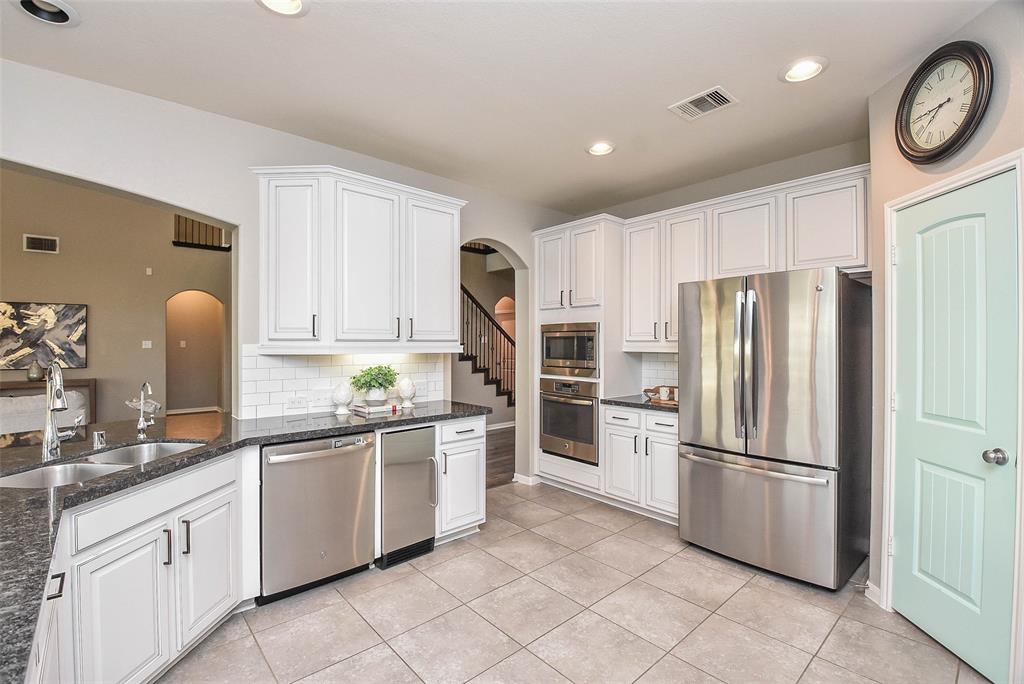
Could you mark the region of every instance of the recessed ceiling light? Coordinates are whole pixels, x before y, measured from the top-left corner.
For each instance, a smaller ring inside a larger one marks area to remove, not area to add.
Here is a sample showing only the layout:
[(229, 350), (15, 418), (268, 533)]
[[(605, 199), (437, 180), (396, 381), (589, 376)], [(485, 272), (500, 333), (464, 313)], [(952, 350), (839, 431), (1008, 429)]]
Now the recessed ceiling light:
[(780, 80), (787, 82), (801, 82), (813, 78), (823, 72), (828, 65), (828, 59), (818, 56), (811, 56), (802, 58), (791, 63), (782, 70), (779, 75)]
[(587, 150), (589, 154), (596, 156), (603, 156), (609, 154), (615, 150), (614, 145), (607, 141), (598, 141), (591, 145)]
[(308, 12), (308, 3), (301, 0), (256, 0), (258, 4), (271, 11), (277, 14), (290, 17), (296, 17), (304, 15)]
[(21, 8), (35, 19), (53, 25), (67, 27), (75, 26), (80, 23), (80, 18), (77, 12), (67, 3), (62, 0), (14, 0)]

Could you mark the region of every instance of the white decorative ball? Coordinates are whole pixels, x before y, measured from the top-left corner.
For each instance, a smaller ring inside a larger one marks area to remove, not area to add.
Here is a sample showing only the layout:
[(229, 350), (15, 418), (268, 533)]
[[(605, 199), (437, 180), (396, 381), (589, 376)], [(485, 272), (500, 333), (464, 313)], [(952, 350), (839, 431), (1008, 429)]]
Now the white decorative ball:
[(334, 387), (332, 395), (332, 400), (336, 406), (335, 415), (345, 415), (349, 414), (348, 404), (353, 400), (353, 391), (350, 383), (347, 379), (341, 381)]
[(402, 376), (397, 383), (397, 388), (400, 396), (403, 400), (402, 404), (402, 408), (410, 408), (414, 407), (412, 400), (416, 394), (416, 386), (414, 381), (407, 376)]

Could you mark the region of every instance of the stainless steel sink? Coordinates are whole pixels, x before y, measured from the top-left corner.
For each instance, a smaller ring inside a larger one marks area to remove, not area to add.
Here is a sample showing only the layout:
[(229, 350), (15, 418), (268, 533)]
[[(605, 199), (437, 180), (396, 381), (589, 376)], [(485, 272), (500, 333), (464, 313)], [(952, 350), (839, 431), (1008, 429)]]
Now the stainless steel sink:
[(141, 465), (168, 456), (196, 448), (202, 444), (198, 443), (156, 442), (149, 442), (121, 447), (91, 455), (87, 458), (91, 462), (101, 464)]
[(79, 483), (103, 476), (128, 467), (123, 465), (88, 463), (68, 463), (45, 466), (36, 469), (0, 478), (0, 487), (23, 488), (51, 488), (69, 484)]

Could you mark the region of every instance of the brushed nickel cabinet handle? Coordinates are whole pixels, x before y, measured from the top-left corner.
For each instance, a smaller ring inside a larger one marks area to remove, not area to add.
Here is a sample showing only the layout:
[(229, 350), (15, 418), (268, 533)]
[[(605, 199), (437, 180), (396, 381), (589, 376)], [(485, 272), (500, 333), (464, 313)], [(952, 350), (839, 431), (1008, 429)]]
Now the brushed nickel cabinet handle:
[(315, 338), (317, 337), (317, 331), (316, 327), (317, 319), (317, 315), (313, 313), (312, 318), (312, 337)]
[(413, 339), (413, 318), (409, 316), (409, 339)]
[(443, 458), (443, 467), (442, 474), (446, 475), (447, 473), (448, 453), (446, 452), (442, 452)]
[(191, 552), (191, 520), (183, 520), (182, 522), (185, 527), (185, 546), (182, 552), (183, 555), (189, 555)]
[(653, 324), (654, 334), (654, 339), (656, 340), (660, 339), (658, 337), (658, 328), (656, 320)]
[(634, 454), (638, 454), (638, 435), (634, 435)]
[(50, 580), (57, 579), (60, 581), (56, 592), (46, 595), (45, 600), (51, 600), (59, 598), (63, 596), (65, 580), (65, 572), (61, 572), (51, 576)]
[(397, 328), (396, 339), (400, 339), (401, 337), (401, 328), (400, 317), (396, 317), (396, 324)]
[(569, 291), (569, 306), (571, 307), (573, 304), (572, 297), (573, 291), (571, 288)]
[(560, 290), (560, 306), (564, 307), (564, 290)]
[(645, 437), (645, 456), (649, 456), (649, 437)]
[(169, 529), (164, 529), (163, 532), (165, 536), (166, 540), (166, 554), (167, 560), (163, 561), (163, 565), (168, 566), (172, 565), (172, 531)]

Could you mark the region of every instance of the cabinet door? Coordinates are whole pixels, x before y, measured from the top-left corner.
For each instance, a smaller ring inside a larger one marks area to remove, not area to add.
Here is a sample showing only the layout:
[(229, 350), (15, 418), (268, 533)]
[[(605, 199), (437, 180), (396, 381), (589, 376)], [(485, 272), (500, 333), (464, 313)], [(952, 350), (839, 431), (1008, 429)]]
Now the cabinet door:
[(791, 270), (827, 266), (865, 266), (867, 262), (867, 233), (866, 228), (864, 179), (854, 179), (828, 185), (791, 192), (786, 195), (787, 268)]
[(713, 208), (711, 221), (712, 243), (712, 278), (742, 275), (776, 270), (777, 204), (775, 195)]
[(629, 227), (624, 234), (625, 264), (624, 292), (625, 342), (653, 342), (662, 339), (663, 333), (661, 326), (661, 274), (660, 223), (655, 222)]
[(639, 432), (606, 429), (604, 435), (605, 481), (605, 491), (608, 495), (634, 503), (640, 504), (641, 482), (640, 473), (641, 459), (639, 452)]
[(210, 495), (178, 513), (174, 524), (179, 541), (175, 562), (178, 628), (178, 648), (183, 648), (229, 612), (238, 603), (240, 536), (238, 521), (238, 498), (236, 489), (231, 487), (223, 491)]
[(351, 340), (380, 341), (395, 339), (400, 335), (400, 275), (401, 271), (400, 236), (400, 218), (401, 200), (399, 195), (336, 182), (335, 187), (334, 249), (335, 339), (339, 341)]
[(439, 493), (439, 535), (469, 525), (483, 522), (485, 518), (485, 441), (478, 442), (442, 449), (440, 456), (441, 475)]
[(320, 282), (321, 273), (319, 180), (313, 179), (269, 179), (264, 232), (262, 237), (266, 287), (266, 332), (268, 340), (318, 340), (320, 335), (319, 316)]
[(538, 270), (539, 276), (538, 293), (539, 309), (559, 309), (566, 307), (565, 296), (567, 287), (565, 270), (567, 261), (565, 245), (566, 237), (564, 232), (545, 236), (538, 239)]
[(673, 516), (678, 516), (678, 445), (676, 441), (661, 438), (647, 437), (645, 441), (646, 468), (645, 485), (645, 506)]
[(406, 310), (402, 336), (407, 340), (458, 341), (458, 310), (460, 298), (460, 245), (459, 210), (446, 206), (433, 204), (419, 200), (410, 200), (407, 205), (406, 248)]
[[(70, 611), (66, 608), (67, 594), (70, 590), (70, 578), (67, 578), (63, 596), (45, 600), (39, 617), (42, 630), (37, 632), (38, 643), (34, 652), (34, 662), (30, 668), (27, 681), (48, 684), (74, 681), (72, 660), (69, 656), (74, 652), (67, 622), (70, 618)], [(51, 579), (46, 591), (53, 591), (58, 585), (56, 580)]]
[(705, 231), (705, 214), (701, 212), (666, 219), (664, 223), (664, 246), (663, 250), (665, 262), (664, 272), (663, 297), (665, 308), (663, 317), (665, 325), (664, 338), (669, 341), (678, 341), (678, 287), (680, 283), (705, 280), (707, 276), (707, 255)]
[(79, 674), (82, 680), (92, 682), (146, 682), (171, 659), (172, 648), (170, 634), (171, 625), (169, 592), (171, 568), (165, 564), (174, 561), (170, 543), (172, 531), (169, 520), (157, 520), (126, 533), (125, 537), (98, 555), (75, 567), (78, 602), (75, 631), (81, 667)]
[(601, 241), (601, 228), (600, 223), (572, 229), (569, 234), (570, 259), (568, 305), (574, 307), (596, 306), (601, 304), (601, 294), (604, 275), (603, 270), (603, 251)]

